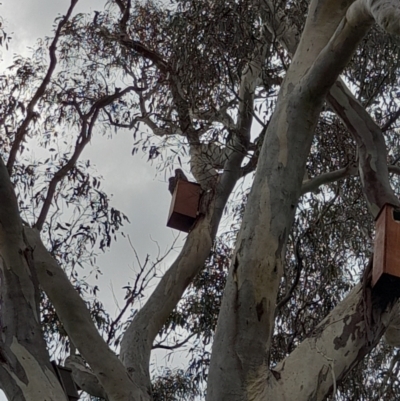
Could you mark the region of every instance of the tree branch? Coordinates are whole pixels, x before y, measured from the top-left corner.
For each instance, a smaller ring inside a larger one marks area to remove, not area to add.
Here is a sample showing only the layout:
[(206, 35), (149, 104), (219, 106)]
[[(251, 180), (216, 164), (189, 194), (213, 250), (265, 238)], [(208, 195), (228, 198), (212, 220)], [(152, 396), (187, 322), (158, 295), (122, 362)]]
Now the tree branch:
[(28, 242), (33, 250), (34, 262), (40, 284), (54, 306), (61, 321), (69, 337), (88, 363), (111, 399), (123, 399), (129, 401), (139, 399), (146, 390), (140, 383), (133, 383), (129, 377), (124, 367), (102, 338), (91, 319), (90, 314), (85, 303), (73, 287), (65, 273), (46, 249), (41, 241), (39, 231), (28, 227), (24, 227), (24, 232)]
[[(359, 155), (359, 166), (363, 189), (369, 209), (374, 217), (385, 203), (397, 204), (398, 202), (391, 188), (388, 178), (388, 171), (386, 157), (386, 146), (380, 129), (363, 107), (354, 97), (351, 92), (342, 81), (338, 80), (332, 87), (327, 97), (330, 104), (336, 113), (350, 131), (357, 143)], [(346, 17), (351, 24), (368, 25), (372, 19), (382, 18), (382, 15), (388, 15), (391, 19), (395, 14), (383, 14), (378, 17), (380, 1), (375, 2), (371, 10), (364, 0), (357, 0), (347, 12)], [(280, 41), (289, 52), (293, 54), (296, 49), (296, 42), (293, 38), (293, 31), (285, 31), (279, 36)], [(281, 23), (280, 19), (276, 16), (268, 21), (271, 30)], [(387, 4), (383, 5), (382, 13), (389, 9)], [(325, 81), (325, 74), (320, 74), (320, 80)]]
[(392, 173), (397, 174), (395, 175), (400, 175), (400, 166), (394, 165), (389, 165), (388, 168), (389, 172)]
[(56, 54), (58, 41), (61, 35), (61, 32), (63, 28), (68, 21), (78, 0), (71, 0), (71, 3), (66, 15), (62, 18), (57, 27), (55, 35), (49, 48), (50, 63), (46, 74), (39, 87), (30, 101), (27, 107), (27, 113), (25, 118), (16, 133), (13, 145), (12, 146), (7, 163), (7, 169), (10, 175), (12, 175), (12, 171), (20, 145), (24, 138), (31, 122), (36, 116), (34, 109), (40, 99), (43, 95), (50, 81), (57, 64), (57, 58)]
[[(28, 322), (32, 317), (38, 325), (40, 321), (39, 309), (40, 295), (36, 275), (31, 262), (31, 255), (26, 249), (26, 245), (23, 238), (22, 223), (19, 213), (17, 198), (7, 170), (2, 158), (0, 156), (0, 202), (2, 206), (0, 209), (0, 253), (2, 261), (1, 269), (10, 269), (19, 283), (13, 292), (5, 283), (7, 289), (11, 294), (7, 296), (11, 299), (21, 296), (25, 301), (14, 299), (15, 305), (21, 304), (21, 308), (20, 315), (25, 316)], [(4, 278), (2, 279), (7, 281), (7, 273), (3, 271)], [(26, 303), (27, 310), (22, 307)], [(4, 317), (5, 320), (13, 315)]]
[[(309, 337), (305, 340), (283, 361), (274, 369), (269, 381), (274, 390), (269, 395), (271, 399), (284, 399), (302, 401), (312, 399), (316, 401), (323, 400), (332, 390), (334, 383), (343, 379), (346, 375), (368, 352), (375, 347), (388, 325), (389, 313), (383, 313), (378, 307), (366, 311), (366, 315), (370, 313), (374, 320), (371, 326), (364, 318), (363, 307), (363, 290), (361, 285), (357, 285), (350, 293), (314, 330)], [(371, 341), (366, 341), (368, 336)]]
[(130, 16), (131, 2), (131, 0), (127, 0), (125, 5), (122, 0), (115, 0), (115, 2), (118, 6), (122, 15), (122, 17), (120, 20), (120, 26), (121, 32), (126, 32), (127, 30), (127, 24), (129, 20)]
[(95, 374), (88, 368), (81, 357), (77, 355), (72, 355), (66, 358), (65, 365), (66, 367), (72, 370), (72, 376), (74, 381), (79, 387), (81, 389), (93, 397), (97, 397), (103, 399), (107, 399), (107, 395), (104, 390)]
[(190, 232), (180, 253), (176, 260), (163, 276), (159, 283), (142, 308), (136, 315), (122, 338), (120, 357), (135, 381), (150, 383), (149, 370), (150, 354), (154, 340), (168, 317), (181, 298), (183, 293), (193, 278), (204, 265), (205, 261), (209, 254), (213, 241), (211, 234), (218, 225), (221, 216), (213, 216), (213, 205), (209, 204), (209, 214), (199, 218), (194, 229)]
[(210, 122), (208, 123), (218, 122), (224, 125), (225, 129), (232, 130), (236, 129), (236, 125), (232, 117), (228, 114), (227, 110), (236, 103), (236, 100), (229, 102), (218, 110), (212, 110), (214, 111), (208, 110), (203, 112), (195, 110), (191, 110), (190, 112), (193, 117), (199, 120), (204, 120)]
[(186, 338), (186, 339), (171, 346), (160, 344), (162, 343), (154, 344), (153, 349), (163, 349), (170, 350), (177, 349), (181, 347), (187, 343), (190, 339), (194, 337), (198, 333), (193, 333)]
[[(119, 41), (122, 45), (131, 50), (138, 53), (143, 57), (153, 62), (163, 73), (167, 74), (172, 71), (171, 67), (158, 53), (154, 51), (149, 49), (139, 41), (132, 40), (127, 33), (121, 35)], [(114, 39), (116, 38), (111, 38)]]
[[(268, 370), (276, 297), (283, 271), (287, 237), (292, 227), (307, 159), (310, 149), (316, 124), (325, 96), (329, 89), (328, 83), (333, 84), (345, 63), (340, 57), (350, 58), (361, 36), (367, 29), (363, 26), (358, 30), (354, 27), (343, 25), (335, 32), (351, 2), (321, 1), (311, 1), (305, 28), (294, 58), (281, 87), (276, 108), (267, 129), (251, 191), (249, 196), (231, 264), (217, 325), (223, 329), (216, 331), (207, 389), (207, 400), (227, 399), (227, 387), (232, 400), (245, 398), (258, 399), (297, 399), (297, 397), (271, 396), (269, 382), (263, 386)], [(347, 37), (346, 33), (357, 34), (353, 40)], [(322, 84), (322, 89), (317, 87), (314, 77)], [(329, 83), (322, 79), (325, 74)], [(291, 387), (298, 389), (301, 384)]]
[(137, 298), (144, 296), (144, 292), (151, 280), (155, 275), (156, 267), (162, 263), (169, 255), (173, 249), (178, 237), (173, 242), (171, 246), (165, 254), (152, 263), (151, 267), (148, 268), (149, 257), (147, 256), (144, 263), (141, 262), (136, 250), (132, 244), (128, 235), (128, 240), (131, 248), (133, 251), (140, 270), (137, 274), (132, 288), (130, 288), (125, 300), (125, 304), (120, 311), (116, 318), (110, 323), (108, 332), (107, 343), (109, 345), (116, 332), (118, 326), (125, 313)]
[(372, 17), (359, 12), (351, 12), (353, 6), (361, 0), (357, 0), (349, 9), (339, 25), (336, 31), (324, 49), (323, 48), (309, 71), (304, 78), (304, 84), (309, 88), (311, 97), (319, 98), (321, 93), (326, 94), (329, 89), (335, 82), (340, 74), (349, 62), (357, 46), (371, 27), (373, 23)]
[(276, 306), (275, 315), (276, 315), (279, 310), (289, 301), (293, 294), (299, 282), (301, 274), (303, 267), (302, 257), (300, 253), (300, 238), (299, 238), (296, 243), (294, 252), (296, 260), (296, 275), (294, 280), (290, 288), (283, 298), (282, 298)]
[(355, 12), (361, 12), (364, 10), (372, 16), (375, 20), (378, 25), (388, 33), (392, 35), (400, 35), (400, 4), (398, 0), (377, 0), (373, 1), (369, 0), (358, 0), (354, 5)]
[(345, 85), (341, 81), (337, 81), (331, 89), (327, 99), (339, 117), (344, 123), (349, 130), (356, 142), (358, 148), (359, 166), (360, 174), (364, 195), (371, 213), (375, 217), (385, 203), (400, 204), (392, 189), (389, 181), (386, 146), (382, 133), (378, 125), (374, 122), (369, 114), (365, 109), (354, 97)]
[(390, 128), (393, 123), (397, 121), (397, 120), (400, 116), (400, 107), (389, 119), (382, 127), (381, 130), (382, 132), (386, 132)]
[[(2, 159), (0, 158), (0, 229), (0, 317), (2, 337), (0, 345), (0, 387), (14, 399), (18, 393), (22, 399), (36, 399), (50, 390), (54, 397), (60, 400), (64, 400), (65, 395), (55, 376), (52, 372), (45, 341), (43, 337), (39, 311), (40, 295), (39, 285), (33, 261), (32, 250), (27, 243), (23, 232), (22, 221), (19, 214), (17, 198), (6, 167)], [(23, 389), (20, 383), (26, 383)]]
[[(203, 267), (216, 235), (219, 223), (228, 198), (240, 176), (240, 168), (248, 143), (247, 139), (250, 133), (255, 85), (255, 79), (260, 73), (261, 69), (259, 63), (263, 60), (262, 53), (252, 63), (253, 68), (248, 68), (243, 76), (241, 88), (242, 105), (240, 111), (238, 130), (243, 137), (238, 137), (240, 146), (234, 147), (224, 166), (224, 172), (216, 182), (214, 178), (216, 174), (212, 166), (207, 162), (202, 153), (203, 149), (197, 138), (197, 134), (192, 132), (190, 128), (181, 126), (182, 130), (187, 133), (190, 146), (192, 171), (195, 176), (202, 183), (206, 182), (210, 185), (211, 191), (203, 193), (200, 208), (200, 216), (194, 228), (190, 233), (179, 256), (162, 278), (160, 282), (144, 306), (137, 314), (125, 334), (121, 343), (121, 358), (128, 369), (136, 380), (150, 382), (149, 374), (147, 369), (153, 342), (164, 323), (181, 297), (184, 291), (197, 273)], [(176, 88), (172, 87), (173, 96), (182, 115), (181, 124), (188, 118), (190, 123), (189, 110), (187, 105), (176, 92)], [(152, 316), (151, 322), (147, 317)]]
[(88, 113), (84, 115), (80, 110), (78, 104), (74, 104), (82, 120), (81, 130), (76, 141), (74, 152), (71, 157), (64, 166), (59, 169), (54, 175), (49, 184), (45, 200), (37, 220), (34, 227), (41, 231), (49, 212), (58, 183), (67, 176), (67, 175), (75, 165), (86, 145), (90, 142), (95, 124), (101, 110), (112, 103), (116, 99), (120, 98), (131, 91), (135, 90), (135, 87), (130, 86), (119, 92), (105, 96), (99, 99), (93, 104)]
[(358, 169), (356, 165), (351, 164), (341, 169), (322, 174), (311, 179), (304, 181), (302, 187), (301, 191), (301, 195), (317, 190), (321, 185), (325, 185), (345, 178), (351, 176), (358, 174)]

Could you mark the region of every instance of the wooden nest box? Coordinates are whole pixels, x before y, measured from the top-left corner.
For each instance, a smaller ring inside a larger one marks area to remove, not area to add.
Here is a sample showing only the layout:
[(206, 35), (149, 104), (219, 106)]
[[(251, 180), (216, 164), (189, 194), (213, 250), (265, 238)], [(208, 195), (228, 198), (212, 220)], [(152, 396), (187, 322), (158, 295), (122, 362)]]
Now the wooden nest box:
[(167, 226), (185, 232), (189, 232), (192, 227), (197, 216), (198, 209), (201, 189), (199, 184), (183, 180), (178, 180), (172, 198), (168, 219)]
[(400, 209), (389, 204), (383, 206), (376, 219), (376, 230), (374, 248), (374, 253), (372, 279), (372, 287), (392, 298), (396, 298), (400, 296)]
[(80, 398), (75, 384), (72, 377), (72, 370), (68, 368), (59, 365), (53, 360), (51, 363), (62, 386), (66, 395), (67, 395), (69, 401), (76, 401)]

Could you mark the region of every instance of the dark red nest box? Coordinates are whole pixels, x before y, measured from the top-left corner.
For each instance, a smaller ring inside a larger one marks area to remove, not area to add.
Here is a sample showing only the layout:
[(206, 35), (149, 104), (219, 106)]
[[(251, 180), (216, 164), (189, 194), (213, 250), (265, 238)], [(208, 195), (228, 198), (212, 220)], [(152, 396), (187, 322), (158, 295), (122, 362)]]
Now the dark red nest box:
[(192, 227), (197, 215), (199, 203), (201, 188), (199, 184), (183, 180), (178, 180), (173, 195), (170, 208), (167, 226), (185, 232), (189, 232)]
[(387, 203), (381, 210), (376, 219), (376, 231), (374, 247), (374, 253), (372, 279), (372, 286), (380, 289), (383, 291), (394, 293), (390, 294), (396, 297), (400, 296), (400, 209)]

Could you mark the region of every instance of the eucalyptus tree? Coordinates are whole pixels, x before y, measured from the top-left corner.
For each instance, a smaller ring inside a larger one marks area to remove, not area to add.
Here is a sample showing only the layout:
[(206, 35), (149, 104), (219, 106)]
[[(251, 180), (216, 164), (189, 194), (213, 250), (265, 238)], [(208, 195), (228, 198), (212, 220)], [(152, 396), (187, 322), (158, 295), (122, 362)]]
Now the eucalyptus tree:
[[(43, 40), (31, 58), (16, 57), (10, 69), (1, 76), (0, 108), (1, 112), (0, 213), (1, 298), (0, 386), (12, 400), (67, 400), (50, 362), (49, 348), (60, 345), (70, 353), (65, 362), (79, 387), (91, 396), (112, 401), (205, 398), (209, 400), (299, 400), (396, 398), (400, 391), (397, 376), (399, 356), (391, 346), (398, 346), (398, 305), (392, 300), (383, 304), (371, 290), (371, 255), (373, 220), (386, 202), (399, 207), (398, 193), (398, 49), (395, 38), (400, 32), (400, 4), (399, 0), (289, 1), (249, 0), (174, 0), (170, 5), (113, 0), (92, 15), (73, 14), (78, 0), (72, 0), (66, 15), (57, 19), (53, 38)], [(113, 321), (97, 300), (87, 301), (87, 292), (97, 293), (77, 278), (76, 264), (94, 264), (94, 247), (108, 247), (126, 216), (112, 207), (91, 167), (80, 155), (99, 131), (131, 129), (136, 139), (133, 154), (142, 146), (152, 160), (163, 156), (168, 165), (180, 162), (185, 152), (189, 160), (187, 168), (202, 188), (198, 216), (177, 258), (165, 272), (139, 311), (122, 320), (151, 277), (144, 266), (134, 287), (127, 287), (126, 306)], [(189, 372), (169, 371), (152, 381), (149, 368), (151, 352), (159, 338), (185, 328), (194, 348)], [(244, 192), (237, 203), (227, 203), (235, 188), (247, 176), (252, 178), (251, 191)], [(234, 211), (233, 230), (218, 238), (217, 234), (225, 209)], [(33, 142), (42, 147), (44, 158), (36, 161), (26, 149)], [(69, 205), (74, 224), (66, 224), (61, 205)]]

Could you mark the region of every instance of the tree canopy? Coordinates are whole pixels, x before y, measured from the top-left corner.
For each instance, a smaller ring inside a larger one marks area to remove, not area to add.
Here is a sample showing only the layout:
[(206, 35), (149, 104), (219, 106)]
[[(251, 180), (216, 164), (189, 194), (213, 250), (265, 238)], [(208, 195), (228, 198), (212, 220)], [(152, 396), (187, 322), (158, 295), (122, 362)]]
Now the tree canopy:
[[(71, 0), (68, 10), (56, 19), (52, 36), (39, 40), (30, 57), (16, 55), (11, 66), (0, 75), (0, 326), (0, 387), (10, 400), (68, 400), (50, 362), (52, 358), (70, 369), (83, 398), (113, 401), (180, 400), (378, 400), (400, 398), (399, 311), (397, 296), (373, 291), (371, 281), (376, 218), (384, 205), (400, 207), (399, 70), (400, 1), (394, 0), (297, 1), (279, 0), (173, 0), (169, 2), (112, 0), (92, 13), (75, 13), (78, 0)], [(85, 156), (85, 149), (98, 135), (132, 135), (131, 155), (143, 154), (167, 174), (179, 167), (202, 187), (197, 217), (174, 262), (160, 273), (161, 255), (142, 262), (133, 283), (126, 283), (124, 303), (116, 317), (109, 313), (98, 298), (99, 286), (86, 283), (81, 271), (100, 271), (95, 255), (111, 247), (129, 217), (115, 208), (102, 187), (102, 179)], [(153, 349), (188, 350), (187, 368), (150, 367), (150, 356)], [(5, 26), (0, 32), (0, 44), (13, 48)]]

